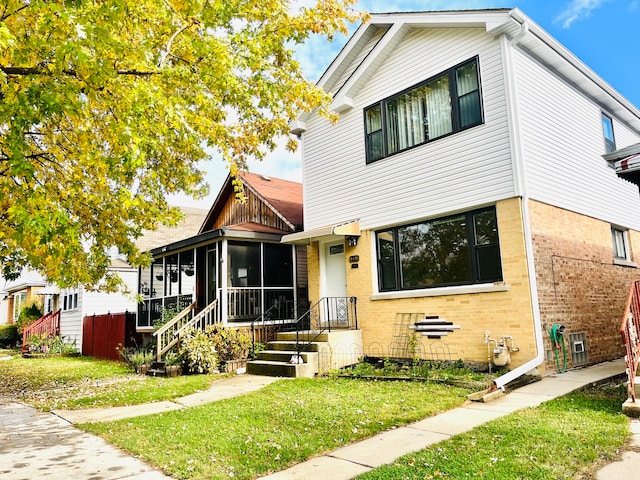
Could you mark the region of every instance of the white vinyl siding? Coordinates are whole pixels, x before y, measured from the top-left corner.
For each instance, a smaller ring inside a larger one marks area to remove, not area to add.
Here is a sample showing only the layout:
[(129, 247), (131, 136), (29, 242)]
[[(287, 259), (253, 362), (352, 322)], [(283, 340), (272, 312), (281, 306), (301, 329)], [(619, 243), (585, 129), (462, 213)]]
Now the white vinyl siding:
[[(354, 98), (354, 107), (342, 114), (336, 126), (314, 115), (307, 123), (308, 130), (304, 135), (305, 208), (305, 228), (309, 229), (359, 217), (362, 228), (377, 228), (469, 209), (513, 196), (514, 192), (499, 41), (481, 29), (418, 29), (410, 31), (372, 75)], [(367, 165), (365, 155), (363, 109), (368, 106), (476, 56), (479, 62), (482, 100), (485, 123), (480, 125)]]
[[(526, 187), (532, 199), (633, 229), (640, 229), (640, 217), (628, 213), (640, 211), (640, 201), (638, 187), (618, 178), (601, 156), (604, 152), (601, 107), (589, 98), (517, 49), (514, 53), (519, 118), (526, 177)], [(640, 142), (640, 137), (613, 117), (617, 148)]]
[[(61, 312), (61, 318), (60, 323), (61, 335), (67, 344), (74, 344), (78, 352), (82, 352), (82, 329), (84, 316), (96, 314), (118, 313), (127, 311), (132, 312), (137, 312), (137, 303), (131, 296), (118, 293), (108, 293), (92, 291), (88, 291), (83, 288), (80, 288), (74, 291), (78, 293), (78, 304), (77, 309)], [(132, 292), (137, 292), (137, 271), (134, 269), (117, 271), (117, 273), (123, 280), (128, 289)], [(60, 294), (61, 302), (65, 292), (68, 291), (64, 290)]]
[[(82, 322), (84, 298), (84, 288), (76, 289), (65, 289), (60, 292), (60, 305), (61, 309), (60, 318), (60, 335), (66, 344), (70, 345), (74, 345), (78, 352), (82, 352)], [(69, 308), (69, 299), (73, 299), (77, 294), (77, 307)], [(67, 309), (64, 308), (64, 301), (65, 295), (67, 298)]]
[(353, 73), (358, 65), (363, 61), (384, 35), (388, 29), (380, 28), (371, 34), (371, 36), (365, 40), (366, 44), (358, 53), (351, 64), (346, 68), (329, 93), (333, 96), (336, 94)]

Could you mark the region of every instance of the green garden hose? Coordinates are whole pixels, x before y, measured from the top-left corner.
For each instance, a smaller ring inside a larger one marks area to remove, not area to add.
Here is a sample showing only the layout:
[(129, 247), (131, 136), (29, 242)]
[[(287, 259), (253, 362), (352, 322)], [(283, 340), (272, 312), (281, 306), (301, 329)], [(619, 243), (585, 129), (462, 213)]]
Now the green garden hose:
[[(566, 346), (563, 333), (562, 334), (560, 330), (561, 328), (558, 324), (554, 324), (551, 330), (547, 330), (550, 337), (553, 349), (555, 353), (555, 360), (556, 366), (558, 373), (562, 373), (566, 372), (567, 364), (567, 355)], [(563, 366), (561, 369), (559, 358), (560, 343), (562, 343), (563, 355)]]

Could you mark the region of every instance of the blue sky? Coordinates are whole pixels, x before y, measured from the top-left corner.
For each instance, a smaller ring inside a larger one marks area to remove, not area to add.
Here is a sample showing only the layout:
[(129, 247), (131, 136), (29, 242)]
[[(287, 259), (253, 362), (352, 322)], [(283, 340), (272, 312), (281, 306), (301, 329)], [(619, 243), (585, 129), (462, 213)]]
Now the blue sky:
[[(637, 33), (640, 23), (640, 0), (527, 0), (510, 2), (485, 0), (359, 0), (357, 9), (373, 12), (384, 12), (503, 8), (517, 7), (544, 29), (635, 105), (640, 108), (640, 53)], [(338, 34), (332, 43), (323, 38), (313, 38), (304, 46), (298, 49), (297, 55), (308, 78), (312, 80), (317, 80), (349, 38)], [(278, 148), (262, 162), (250, 163), (250, 171), (302, 182), (299, 151), (293, 154)], [(227, 175), (227, 170), (220, 158), (214, 157), (204, 165), (211, 190), (211, 195), (200, 201), (180, 197), (169, 199), (172, 204), (209, 209)], [(310, 0), (293, 0), (292, 4), (310, 4)]]

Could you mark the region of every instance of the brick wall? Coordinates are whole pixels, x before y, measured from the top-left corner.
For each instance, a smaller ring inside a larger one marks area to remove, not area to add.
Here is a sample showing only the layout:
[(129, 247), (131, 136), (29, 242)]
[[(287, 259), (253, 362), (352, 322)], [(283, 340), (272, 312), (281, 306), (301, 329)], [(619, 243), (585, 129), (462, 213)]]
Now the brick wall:
[[(640, 277), (640, 270), (614, 264), (610, 223), (605, 222), (537, 202), (530, 201), (530, 213), (541, 319), (545, 330), (550, 330), (553, 324), (564, 324), (566, 328), (565, 341), (567, 345), (567, 368), (610, 360), (623, 356), (624, 352), (618, 331), (623, 315), (630, 282)], [(567, 340), (572, 333), (586, 333), (588, 359), (585, 363), (581, 357), (575, 365), (571, 359), (571, 346)], [(640, 235), (636, 232), (629, 232), (631, 260), (636, 260), (635, 253), (640, 254)], [(546, 372), (556, 371), (555, 360), (545, 362)], [(552, 348), (549, 336), (545, 334), (545, 350), (548, 356)], [(562, 367), (564, 356), (560, 351), (560, 362)]]

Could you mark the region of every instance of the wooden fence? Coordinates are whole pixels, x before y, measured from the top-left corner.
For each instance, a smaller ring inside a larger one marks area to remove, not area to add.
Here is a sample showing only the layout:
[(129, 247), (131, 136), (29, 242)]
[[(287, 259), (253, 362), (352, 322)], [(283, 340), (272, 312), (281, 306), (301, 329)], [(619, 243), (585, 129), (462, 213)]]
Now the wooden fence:
[(121, 360), (116, 348), (119, 344), (125, 347), (138, 345), (142, 345), (142, 338), (141, 334), (136, 333), (136, 314), (132, 312), (124, 312), (114, 314), (92, 315), (85, 316), (83, 320), (83, 330), (82, 353), (84, 355), (102, 359), (115, 360)]

